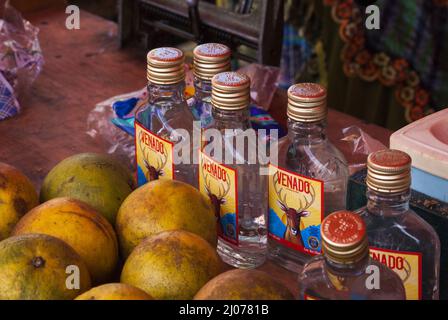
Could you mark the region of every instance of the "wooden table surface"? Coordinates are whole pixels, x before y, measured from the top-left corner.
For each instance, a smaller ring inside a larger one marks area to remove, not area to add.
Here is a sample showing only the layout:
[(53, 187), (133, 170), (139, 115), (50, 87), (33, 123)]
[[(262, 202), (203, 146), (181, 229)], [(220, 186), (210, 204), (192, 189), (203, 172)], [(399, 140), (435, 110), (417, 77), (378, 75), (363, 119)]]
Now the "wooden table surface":
[[(119, 50), (116, 24), (81, 11), (81, 30), (66, 30), (65, 25), (66, 17), (64, 7), (30, 14), (26, 17), (40, 29), (40, 40), (45, 60), (43, 71), (22, 103), (22, 111), (19, 116), (0, 122), (0, 161), (16, 166), (32, 180), (38, 188), (49, 170), (62, 159), (74, 154), (84, 152), (105, 152), (107, 146), (98, 144), (85, 133), (87, 116), (96, 104), (112, 96), (133, 91), (144, 87), (146, 80), (146, 63), (141, 52), (135, 49)], [(329, 110), (329, 138), (339, 146), (342, 134), (341, 129), (355, 124), (387, 146), (390, 131), (335, 111)], [(277, 277), (295, 293), (297, 293), (296, 275), (269, 262), (260, 268)], [(285, 124), (286, 92), (278, 90), (271, 107), (274, 118)]]

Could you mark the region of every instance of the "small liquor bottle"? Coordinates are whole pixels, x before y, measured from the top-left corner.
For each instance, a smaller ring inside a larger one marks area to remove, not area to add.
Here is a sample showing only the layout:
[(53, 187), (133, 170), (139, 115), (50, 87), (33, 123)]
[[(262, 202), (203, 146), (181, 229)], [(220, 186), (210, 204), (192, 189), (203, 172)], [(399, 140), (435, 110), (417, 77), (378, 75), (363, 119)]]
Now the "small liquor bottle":
[(369, 239), (371, 256), (399, 274), (405, 284), (407, 300), (424, 299), (439, 299), (439, 279), (440, 241), (434, 229), (414, 212), (409, 208), (411, 177), (410, 173), (411, 165), (411, 158), (406, 153), (396, 150), (384, 150), (370, 154), (368, 158), (367, 192), (368, 204), (357, 212), (365, 219)]
[(287, 112), (288, 118), (288, 137), (279, 141), (279, 148), (278, 165), (271, 163), (269, 181), (269, 258), (293, 272), (299, 272), (301, 266), (321, 251), (320, 225), (325, 215), (346, 208), (346, 194), (348, 178), (348, 169), (346, 161), (341, 152), (329, 142), (326, 133), (326, 89), (318, 84), (305, 83), (295, 85), (289, 88)]
[(322, 248), (323, 254), (312, 258), (304, 267), (299, 277), (300, 298), (307, 300), (405, 300), (405, 289), (399, 276), (385, 266), (369, 257), (369, 249), (365, 223), (360, 216), (348, 211), (338, 211), (325, 218), (321, 226)]
[(197, 46), (194, 50), (194, 76), (195, 92), (194, 103), (192, 107), (192, 111), (195, 119), (200, 120), (203, 128), (207, 127), (210, 123), (212, 119), (212, 113), (211, 97), (212, 87), (211, 80), (213, 76), (219, 73), (230, 71), (231, 67), (231, 50), (225, 45), (214, 43), (208, 43)]
[[(135, 124), (136, 154), (138, 185), (142, 185), (149, 181), (160, 179), (173, 179), (185, 182), (197, 187), (197, 165), (194, 165), (192, 147), (189, 140), (193, 135), (194, 117), (189, 109), (184, 96), (185, 83), (184, 58), (184, 53), (180, 49), (166, 47), (152, 50), (147, 54), (148, 66), (147, 72), (148, 84), (148, 104), (141, 107), (136, 113)], [(174, 146), (182, 143), (183, 148), (175, 154)]]
[(252, 156), (257, 154), (257, 148), (256, 133), (251, 127), (249, 119), (250, 85), (250, 80), (247, 76), (233, 72), (225, 72), (214, 76), (212, 80), (212, 123), (203, 133), (204, 146), (200, 156), (200, 191), (209, 197), (214, 206), (218, 225), (218, 252), (223, 260), (234, 267), (243, 268), (254, 268), (265, 262), (267, 250), (266, 215), (267, 211), (267, 175), (260, 175), (261, 165)]

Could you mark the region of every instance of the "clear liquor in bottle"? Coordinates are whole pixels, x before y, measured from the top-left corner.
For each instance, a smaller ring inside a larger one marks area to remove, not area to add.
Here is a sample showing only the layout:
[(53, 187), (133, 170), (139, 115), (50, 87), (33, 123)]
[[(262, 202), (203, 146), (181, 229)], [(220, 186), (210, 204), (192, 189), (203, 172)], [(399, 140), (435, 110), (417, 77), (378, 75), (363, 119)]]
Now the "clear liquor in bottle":
[[(263, 264), (266, 258), (267, 248), (266, 215), (267, 211), (267, 175), (260, 175), (260, 165), (257, 159), (251, 162), (250, 155), (257, 152), (257, 142), (252, 139), (245, 141), (244, 137), (248, 134), (257, 135), (251, 127), (249, 119), (250, 85), (250, 80), (247, 76), (232, 72), (226, 72), (214, 76), (212, 80), (212, 110), (213, 120), (210, 126), (204, 132), (204, 140), (208, 140), (207, 135), (211, 132), (220, 133), (206, 143), (201, 154), (200, 168), (200, 190), (210, 198), (215, 207), (218, 224), (218, 251), (223, 261), (235, 267), (242, 268), (253, 268)], [(243, 141), (241, 150), (238, 146), (237, 140)]]
[(194, 102), (192, 106), (192, 112), (196, 120), (201, 121), (201, 127), (204, 128), (210, 124), (212, 120), (212, 108), (211, 99), (212, 85), (211, 80), (213, 76), (219, 73), (230, 71), (231, 67), (231, 51), (226, 45), (215, 43), (208, 43), (200, 45), (195, 48), (193, 53), (194, 55), (194, 79), (195, 91)]
[[(166, 47), (154, 49), (149, 52), (147, 57), (148, 63), (147, 75), (148, 79), (148, 103), (137, 110), (135, 122), (136, 138), (136, 153), (138, 186), (152, 180), (163, 179), (175, 179), (197, 187), (197, 166), (193, 160), (194, 147), (190, 139), (193, 135), (194, 118), (188, 106), (184, 96), (185, 83), (184, 58), (184, 53), (180, 49)], [(174, 153), (174, 146), (182, 143), (185, 147), (178, 150), (188, 150), (188, 154), (183, 154), (183, 151)]]
[(288, 133), (287, 137), (279, 141), (278, 152), (278, 166), (271, 164), (270, 168), (269, 195), (269, 258), (275, 262), (292, 271), (299, 272), (302, 266), (314, 255), (318, 254), (321, 248), (320, 225), (325, 216), (332, 212), (346, 209), (346, 194), (349, 173), (347, 163), (343, 155), (328, 139), (326, 131), (326, 89), (320, 85), (309, 83), (292, 85), (288, 91)]
[(340, 211), (327, 216), (322, 223), (321, 233), (323, 254), (312, 258), (304, 267), (299, 277), (299, 293), (301, 299), (310, 300), (405, 300), (405, 289), (399, 276), (385, 266), (370, 257), (365, 223), (360, 216), (348, 211)]
[(411, 178), (411, 158), (406, 153), (396, 150), (383, 150), (371, 154), (368, 158), (368, 172), (366, 181), (368, 188), (367, 194), (368, 202), (366, 207), (357, 211), (366, 222), (372, 257), (386, 265), (400, 275), (405, 284), (407, 300), (430, 299), (439, 299), (439, 284), (440, 242), (438, 236), (433, 227), (417, 215), (409, 206)]

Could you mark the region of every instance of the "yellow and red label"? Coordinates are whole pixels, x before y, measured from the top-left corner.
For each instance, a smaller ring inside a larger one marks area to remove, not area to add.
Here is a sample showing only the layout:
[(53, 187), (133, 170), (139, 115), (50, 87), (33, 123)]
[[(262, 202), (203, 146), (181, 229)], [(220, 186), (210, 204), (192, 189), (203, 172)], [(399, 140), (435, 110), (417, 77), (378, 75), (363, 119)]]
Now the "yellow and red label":
[(174, 164), (173, 159), (174, 151), (173, 143), (156, 135), (136, 121), (135, 124), (135, 150), (137, 173), (137, 177), (138, 187), (150, 181), (161, 179), (174, 179)]
[(218, 236), (223, 240), (238, 245), (239, 226), (238, 221), (238, 200), (237, 171), (217, 162), (208, 156), (203, 152), (199, 152), (199, 188), (200, 192), (209, 198), (214, 208), (217, 221)]
[(385, 265), (399, 275), (403, 282), (405, 288), (407, 300), (420, 300), (422, 297), (422, 290), (421, 286), (422, 282), (422, 271), (421, 267), (422, 261), (422, 257), (420, 253), (395, 251), (370, 247), (370, 254), (373, 259)]
[(306, 177), (270, 164), (269, 169), (269, 237), (288, 247), (292, 248), (298, 251), (312, 255), (318, 254), (321, 249), (321, 243), (320, 226), (324, 217), (324, 185), (322, 181)]

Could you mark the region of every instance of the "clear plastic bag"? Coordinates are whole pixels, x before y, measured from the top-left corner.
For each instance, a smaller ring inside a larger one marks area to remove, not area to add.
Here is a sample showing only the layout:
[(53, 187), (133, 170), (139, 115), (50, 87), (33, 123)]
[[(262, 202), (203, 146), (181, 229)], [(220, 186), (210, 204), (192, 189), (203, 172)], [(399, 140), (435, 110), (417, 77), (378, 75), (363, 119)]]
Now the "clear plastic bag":
[(135, 153), (134, 140), (133, 136), (120, 129), (112, 123), (112, 119), (116, 118), (116, 114), (112, 106), (119, 101), (123, 101), (134, 98), (138, 98), (139, 101), (134, 108), (138, 108), (145, 100), (146, 92), (146, 88), (137, 91), (111, 98), (96, 105), (94, 109), (89, 113), (87, 121), (87, 134), (101, 144), (107, 146), (107, 153), (112, 154), (119, 158), (133, 170), (135, 165), (134, 161)]
[(351, 175), (360, 170), (366, 167), (367, 158), (370, 153), (388, 148), (379, 141), (373, 138), (363, 130), (357, 126), (351, 126), (342, 129), (343, 136), (341, 139), (339, 146), (341, 150), (346, 156), (349, 163), (349, 171)]
[(256, 105), (261, 107), (264, 110), (269, 110), (272, 101), (274, 96), (277, 89), (277, 84), (280, 72), (280, 69), (276, 67), (262, 65), (253, 63), (237, 71), (247, 75), (251, 80), (251, 98)]
[(38, 38), (39, 29), (27, 21), (22, 18), (21, 14), (6, 1), (0, 11), (2, 13), (0, 21), (0, 71), (2, 75), (0, 83), (0, 120), (17, 114), (20, 110), (19, 99), (29, 88), (41, 71), (44, 61)]

